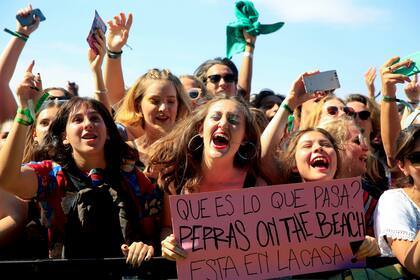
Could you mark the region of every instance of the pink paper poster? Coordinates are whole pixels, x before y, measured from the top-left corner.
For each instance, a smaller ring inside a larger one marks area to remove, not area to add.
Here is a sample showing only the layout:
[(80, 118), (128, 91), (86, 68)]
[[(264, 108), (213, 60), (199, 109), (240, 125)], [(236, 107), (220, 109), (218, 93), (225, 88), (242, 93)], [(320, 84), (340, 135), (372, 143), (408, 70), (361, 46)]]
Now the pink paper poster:
[(352, 267), (363, 267), (365, 263), (352, 261), (354, 253), (357, 249), (365, 235), (364, 225), (363, 192), (360, 177), (321, 182), (314, 182), (253, 188), (222, 192), (212, 192), (187, 195), (169, 196), (174, 233), (178, 241), (188, 254), (187, 259), (177, 262), (178, 279), (263, 279), (341, 269)]

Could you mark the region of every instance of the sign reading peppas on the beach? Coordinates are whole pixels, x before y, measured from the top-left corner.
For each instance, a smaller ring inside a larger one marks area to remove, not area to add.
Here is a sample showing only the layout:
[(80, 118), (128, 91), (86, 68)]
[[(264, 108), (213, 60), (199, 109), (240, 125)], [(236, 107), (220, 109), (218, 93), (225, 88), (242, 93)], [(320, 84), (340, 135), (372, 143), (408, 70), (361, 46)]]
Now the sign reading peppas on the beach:
[(252, 188), (222, 192), (210, 192), (187, 195), (169, 196), (174, 234), (180, 244), (188, 254), (187, 258), (177, 262), (178, 279), (262, 279), (365, 266), (363, 261), (356, 262), (353, 258), (355, 250), (364, 238), (364, 225), (363, 192), (360, 177), (322, 182), (313, 182)]

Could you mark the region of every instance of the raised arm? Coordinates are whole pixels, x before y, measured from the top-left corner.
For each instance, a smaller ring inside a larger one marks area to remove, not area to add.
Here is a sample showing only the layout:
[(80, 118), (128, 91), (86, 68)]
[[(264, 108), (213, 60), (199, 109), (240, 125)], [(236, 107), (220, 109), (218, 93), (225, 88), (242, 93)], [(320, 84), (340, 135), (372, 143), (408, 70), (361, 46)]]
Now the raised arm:
[(365, 83), (367, 87), (368, 93), (368, 95), (367, 95), (370, 99), (375, 100), (375, 87), (374, 83), (376, 78), (376, 68), (372, 67), (370, 67), (364, 75)]
[(106, 52), (105, 39), (104, 35), (102, 31), (98, 29), (95, 35), (96, 42), (94, 42), (95, 46), (98, 51), (98, 54), (91, 48), (88, 49), (88, 59), (93, 76), (94, 86), (94, 98), (102, 103), (108, 110), (111, 114), (111, 107), (104, 81), (102, 71), (102, 65), (104, 57)]
[[(420, 100), (420, 86), (418, 82), (418, 77), (416, 73), (413, 77), (411, 82), (405, 85), (404, 89), (407, 99), (408, 103), (415, 109), (419, 104)], [(405, 119), (411, 112), (407, 107), (405, 107), (401, 120), (401, 125), (403, 124)]]
[(244, 30), (243, 31), (244, 36), (246, 43), (245, 50), (243, 54), (243, 58), (242, 63), (240, 69), (238, 80), (238, 87), (242, 89), (245, 92), (244, 99), (249, 101), (251, 92), (252, 75), (253, 69), (253, 56), (255, 47), (256, 37), (251, 35)]
[[(8, 44), (0, 56), (0, 98), (1, 102), (0, 115), (0, 123), (4, 122), (5, 120), (13, 118), (16, 112), (17, 106), (15, 99), (9, 85), (17, 64), (20, 55), (27, 41), (27, 37), (39, 27), (39, 19), (35, 18), (34, 24), (27, 26), (21, 26), (17, 20), (16, 23), (16, 32), (17, 36), (12, 36)], [(32, 10), (32, 6), (30, 5), (19, 11), (16, 14), (24, 16), (29, 14)]]
[(400, 58), (396, 57), (393, 57), (383, 64), (380, 71), (382, 84), (382, 89), (381, 114), (380, 118), (381, 126), (381, 136), (384, 148), (387, 158), (387, 162), (390, 167), (394, 167), (394, 160), (396, 140), (401, 130), (400, 120), (396, 100), (396, 84), (399, 83), (410, 82), (410, 78), (402, 74), (395, 74), (392, 72), (401, 67), (407, 67), (410, 63), (410, 61), (404, 61), (395, 63)]
[(262, 170), (264, 170), (264, 174), (273, 182), (277, 181), (276, 177), (280, 175), (276, 167), (274, 156), (274, 152), (284, 136), (284, 132), (287, 125), (289, 115), (293, 114), (294, 109), (296, 108), (306, 101), (316, 97), (316, 95), (306, 93), (303, 82), (303, 77), (314, 74), (320, 71), (315, 71), (313, 72), (306, 72), (298, 77), (294, 82), (292, 86), (289, 94), (283, 102), (281, 106), (263, 132), (261, 136), (261, 158)]
[(32, 71), (34, 63), (31, 63), (26, 72), (23, 80), (18, 87), (16, 92), (18, 100), (19, 109), (14, 123), (9, 133), (5, 143), (0, 151), (0, 187), (25, 199), (29, 199), (35, 196), (37, 189), (38, 183), (37, 176), (31, 167), (21, 167), (25, 143), (26, 135), (29, 129), (29, 125), (33, 122), (30, 115), (28, 105), (31, 98), (35, 104), (40, 97), (42, 90), (41, 80), (39, 75), (33, 76)]
[(125, 95), (125, 86), (123, 76), (121, 60), (122, 48), (126, 43), (128, 38), (132, 22), (132, 13), (128, 14), (128, 19), (124, 13), (120, 13), (119, 15), (115, 16), (113, 21), (108, 21), (108, 29), (107, 42), (108, 54), (105, 60), (105, 70), (104, 68), (105, 85), (108, 90), (109, 99), (112, 106), (119, 102)]

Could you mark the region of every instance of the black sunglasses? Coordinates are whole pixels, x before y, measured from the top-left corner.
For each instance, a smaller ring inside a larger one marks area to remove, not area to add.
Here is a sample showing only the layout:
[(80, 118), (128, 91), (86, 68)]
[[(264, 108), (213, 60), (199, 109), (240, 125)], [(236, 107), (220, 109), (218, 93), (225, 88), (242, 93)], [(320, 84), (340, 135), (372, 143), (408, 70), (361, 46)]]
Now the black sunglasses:
[(327, 108), (327, 112), (328, 114), (333, 116), (337, 115), (339, 110), (342, 110), (347, 116), (351, 116), (353, 117), (355, 112), (354, 111), (352, 108), (344, 106), (345, 107), (329, 106)]
[(356, 112), (354, 112), (354, 115), (355, 119), (357, 115), (361, 120), (366, 120), (370, 117), (371, 113), (369, 111), (365, 110), (364, 111)]
[(412, 164), (415, 166), (419, 166), (420, 164), (420, 151), (415, 151), (417, 152), (414, 152), (410, 154), (406, 157), (411, 163)]
[(227, 74), (223, 76), (218, 74), (214, 75), (211, 75), (207, 77), (207, 78), (210, 82), (214, 84), (220, 82), (221, 79), (223, 78), (223, 79), (226, 83), (230, 83), (235, 82), (235, 78), (234, 74)]

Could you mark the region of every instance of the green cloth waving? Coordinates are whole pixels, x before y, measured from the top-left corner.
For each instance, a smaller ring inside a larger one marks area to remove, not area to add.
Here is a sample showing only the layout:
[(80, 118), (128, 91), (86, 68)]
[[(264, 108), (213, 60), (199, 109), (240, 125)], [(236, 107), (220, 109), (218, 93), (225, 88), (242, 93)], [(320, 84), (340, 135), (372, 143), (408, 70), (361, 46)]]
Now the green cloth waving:
[(236, 22), (232, 22), (228, 24), (226, 29), (227, 33), (227, 57), (231, 58), (233, 54), (243, 52), (245, 49), (245, 40), (242, 32), (243, 28), (248, 33), (254, 36), (257, 36), (261, 34), (268, 34), (276, 31), (281, 28), (284, 24), (284, 22), (280, 22), (272, 24), (261, 24), (258, 20), (259, 14), (255, 8), (252, 2), (248, 1), (239, 1), (235, 3), (235, 13), (237, 20)]

